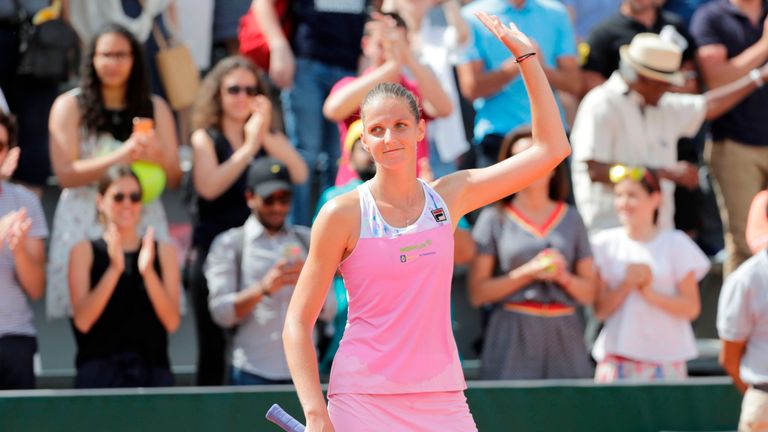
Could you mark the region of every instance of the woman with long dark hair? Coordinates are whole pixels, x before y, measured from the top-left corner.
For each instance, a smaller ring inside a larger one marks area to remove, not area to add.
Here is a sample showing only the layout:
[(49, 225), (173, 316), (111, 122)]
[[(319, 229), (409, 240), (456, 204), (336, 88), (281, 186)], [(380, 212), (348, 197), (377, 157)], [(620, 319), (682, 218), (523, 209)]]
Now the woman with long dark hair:
[[(153, 167), (150, 172), (156, 178), (147, 180), (146, 186), (159, 189), (157, 182), (165, 181), (166, 186), (175, 187), (180, 181), (181, 173), (178, 161), (176, 129), (171, 111), (162, 99), (150, 94), (147, 73), (141, 46), (130, 32), (120, 26), (112, 24), (103, 28), (88, 45), (84, 54), (79, 87), (59, 96), (52, 108), (49, 121), (51, 158), (53, 170), (63, 190), (54, 216), (48, 270), (48, 313), (50, 317), (64, 317), (69, 307), (66, 279), (60, 276), (66, 273), (70, 247), (83, 240), (98, 237), (102, 230), (96, 216), (94, 183), (112, 166), (140, 161)], [(143, 207), (142, 226), (153, 226), (159, 239), (164, 240), (168, 238), (167, 220), (160, 201), (154, 200)], [(141, 131), (134, 131), (133, 122), (137, 118), (152, 120), (153, 126)]]
[(192, 248), (187, 264), (187, 272), (195, 313), (198, 347), (197, 385), (220, 385), (225, 375), (225, 344), (223, 332), (212, 320), (208, 307), (208, 289), (202, 269), (211, 244), (217, 235), (231, 228), (242, 226), (251, 213), (245, 198), (247, 166), (256, 158), (269, 155), (285, 164), (293, 182), (301, 183), (307, 178), (307, 166), (301, 157), (281, 131), (280, 114), (267, 96), (268, 90), (264, 78), (250, 60), (238, 55), (222, 59), (204, 79), (193, 112), (193, 126), (195, 130), (192, 136), (193, 160), (192, 176), (196, 198), (196, 206), (193, 216), (193, 231)]
[(77, 343), (77, 349), (75, 386), (79, 388), (140, 387), (171, 386), (173, 382), (167, 351), (167, 335), (177, 329), (180, 321), (180, 297), (179, 270), (174, 246), (168, 243), (155, 241), (153, 227), (148, 227), (145, 232), (138, 231), (142, 207), (142, 189), (136, 176), (129, 167), (121, 165), (110, 168), (100, 180), (95, 201), (100, 221), (104, 228), (101, 238), (94, 240), (85, 240), (72, 247), (68, 271), (73, 327)]

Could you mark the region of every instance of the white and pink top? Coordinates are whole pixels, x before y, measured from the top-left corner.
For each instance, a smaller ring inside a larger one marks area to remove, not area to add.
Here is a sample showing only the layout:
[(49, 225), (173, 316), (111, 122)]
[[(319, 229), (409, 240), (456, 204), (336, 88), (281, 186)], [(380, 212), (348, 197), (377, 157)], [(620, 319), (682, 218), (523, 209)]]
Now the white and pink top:
[(361, 210), (361, 224), (360, 237), (353, 252), (340, 266), (349, 299), (348, 322), (332, 367), (328, 394), (352, 393), (365, 394), (398, 394), (465, 390), (466, 386), (451, 326), (450, 309), (450, 295), (453, 267), (453, 230), (448, 209), (441, 197), (426, 183), (420, 180), (425, 196), (425, 207), (416, 222), (404, 228), (392, 227), (382, 218), (367, 183), (358, 186)]

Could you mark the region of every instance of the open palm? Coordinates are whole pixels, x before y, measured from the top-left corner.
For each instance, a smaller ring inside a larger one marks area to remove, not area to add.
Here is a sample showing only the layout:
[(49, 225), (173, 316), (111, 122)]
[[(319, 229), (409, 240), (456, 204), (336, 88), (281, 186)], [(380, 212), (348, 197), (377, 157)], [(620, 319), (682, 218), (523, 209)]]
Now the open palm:
[(534, 45), (528, 37), (518, 29), (516, 25), (511, 22), (507, 25), (503, 24), (497, 16), (489, 14), (485, 12), (476, 12), (476, 17), (517, 57), (524, 54), (536, 51)]

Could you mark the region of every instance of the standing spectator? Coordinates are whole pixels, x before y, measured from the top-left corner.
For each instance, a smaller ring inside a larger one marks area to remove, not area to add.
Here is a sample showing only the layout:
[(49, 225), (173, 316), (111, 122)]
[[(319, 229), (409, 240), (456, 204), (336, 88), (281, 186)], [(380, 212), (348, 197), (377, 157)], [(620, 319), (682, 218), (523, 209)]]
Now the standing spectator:
[(167, 351), (167, 335), (177, 329), (180, 321), (180, 295), (179, 270), (174, 246), (169, 243), (155, 241), (153, 228), (149, 227), (143, 235), (139, 231), (142, 191), (138, 180), (129, 167), (120, 165), (109, 169), (99, 182), (96, 204), (105, 233), (99, 239), (82, 241), (72, 248), (68, 273), (73, 314), (72, 320), (77, 346), (75, 388), (139, 387), (171, 386), (173, 382)]
[[(768, 249), (762, 249), (744, 263), (727, 278), (720, 296), (718, 307), (717, 326), (722, 345), (720, 362), (740, 392), (744, 393), (738, 430), (746, 432), (763, 431), (768, 423)], [(761, 224), (768, 224), (768, 206), (763, 202)]]
[[(291, 1), (294, 23), (294, 31), (289, 41), (280, 26), (280, 18), (275, 11), (274, 0), (253, 0), (253, 6), (270, 48), (269, 76), (274, 84), (283, 89), (282, 98), (288, 136), (299, 151), (309, 167), (309, 180), (294, 189), (293, 220), (296, 224), (309, 225), (316, 200), (312, 195), (313, 184), (317, 183), (320, 191), (333, 185), (339, 157), (339, 135), (336, 127), (322, 116), (321, 109), (332, 87), (344, 77), (355, 76), (361, 51), (360, 44), (366, 17), (365, 10), (369, 0), (342, 1), (328, 0), (295, 0)], [(321, 154), (327, 157), (321, 167)]]
[[(691, 71), (695, 70), (694, 56), (695, 52), (695, 43), (686, 26), (679, 17), (671, 13), (661, 10), (657, 0), (624, 0), (621, 4), (618, 12), (594, 28), (587, 38), (588, 54), (582, 68), (584, 84), (583, 93), (587, 92), (606, 81), (618, 69), (620, 58), (620, 47), (629, 44), (638, 33), (654, 33), (658, 34), (667, 26), (671, 26), (684, 40), (686, 46), (683, 52), (681, 71)], [(696, 92), (696, 79), (689, 79), (686, 88), (687, 92)]]
[[(469, 283), (469, 298), (475, 306), (492, 304), (493, 308), (484, 340), (480, 375), (481, 379), (528, 379), (589, 378), (592, 373), (588, 352), (583, 340), (583, 325), (575, 309), (580, 305), (591, 305), (594, 297), (593, 264), (588, 236), (578, 212), (563, 202), (568, 195), (568, 174), (564, 164), (560, 164), (552, 173), (496, 205), (484, 209), (476, 222), (473, 234), (479, 251), (472, 267)], [(532, 147), (532, 132), (528, 126), (511, 132), (502, 145), (499, 162)]]
[(223, 383), (225, 371), (225, 339), (221, 328), (213, 322), (208, 306), (209, 292), (203, 272), (203, 267), (210, 246), (216, 236), (229, 229), (242, 226), (251, 213), (245, 199), (247, 166), (256, 158), (271, 155), (287, 165), (293, 181), (302, 183), (307, 177), (307, 166), (278, 127), (280, 114), (267, 97), (265, 80), (250, 61), (240, 56), (231, 56), (220, 61), (204, 79), (193, 112), (193, 124), (196, 129), (192, 136), (193, 160), (192, 180), (195, 205), (192, 212), (193, 224), (192, 250), (187, 258), (188, 287), (191, 291), (195, 315), (198, 356), (196, 384), (201, 385), (219, 385)]
[(520, 68), (503, 44), (485, 30), (473, 14), (477, 11), (486, 11), (499, 16), (502, 22), (512, 22), (535, 43), (538, 53), (536, 60), (540, 62), (551, 85), (556, 89), (579, 95), (581, 89), (579, 68), (573, 31), (567, 11), (562, 4), (543, 0), (478, 0), (464, 7), (462, 11), (471, 29), (472, 43), (461, 57), (458, 73), (460, 89), (464, 97), (473, 102), (476, 112), (474, 132), (474, 143), (477, 147), (478, 166), (487, 166), (496, 162), (504, 136), (517, 127), (531, 123), (530, 106), (520, 74)]
[(715, 180), (715, 190), (725, 230), (725, 244), (728, 255), (724, 265), (724, 274), (729, 274), (751, 255), (745, 239), (745, 228), (749, 206), (753, 197), (768, 185), (768, 100), (768, 88), (763, 87), (766, 76), (764, 66), (768, 60), (768, 6), (761, 0), (734, 1), (728, 0), (716, 0), (702, 7), (694, 16), (691, 29), (699, 47), (697, 53), (704, 81), (709, 88), (725, 87), (748, 73), (758, 89), (726, 114), (712, 123), (711, 133), (712, 141), (707, 143), (705, 156)]
[(213, 0), (212, 25), (212, 39), (213, 45), (211, 53), (212, 57), (210, 63), (213, 67), (222, 59), (229, 56), (237, 54), (239, 49), (238, 38), (238, 27), (241, 17), (247, 13), (252, 2), (251, 0)]
[(577, 42), (584, 42), (595, 28), (607, 20), (618, 11), (622, 3), (622, 0), (562, 0), (568, 11), (574, 24), (574, 31)]
[(598, 363), (595, 378), (599, 382), (634, 380), (644, 381), (684, 379), (687, 375), (686, 362), (697, 356), (694, 334), (690, 324), (700, 313), (700, 299), (698, 281), (709, 271), (709, 261), (691, 239), (681, 231), (666, 229), (656, 224), (659, 206), (663, 198), (658, 179), (649, 169), (618, 166), (611, 171), (611, 179), (614, 183), (615, 204), (622, 226), (600, 232), (593, 237), (593, 251), (600, 278), (595, 307), (596, 317), (606, 322), (593, 348), (593, 356)]
[[(323, 106), (323, 114), (330, 120), (337, 122), (340, 136), (345, 137), (349, 125), (360, 117), (359, 107), (366, 94), (376, 85), (383, 82), (393, 82), (400, 83), (419, 98), (420, 106), (426, 119), (447, 116), (452, 110), (451, 101), (430, 69), (418, 61), (408, 42), (408, 31), (402, 18), (394, 12), (373, 16), (367, 23), (362, 41), (364, 58), (369, 62), (369, 67), (358, 76), (344, 78), (334, 85)], [(418, 174), (422, 175), (429, 163), (428, 152), (428, 143), (425, 137), (417, 146)], [(356, 174), (350, 171), (347, 164), (343, 163), (339, 168), (335, 184), (344, 185)], [(349, 157), (349, 152), (342, 152), (341, 162), (346, 162)], [(410, 73), (414, 79), (407, 78), (405, 73)], [(339, 147), (344, 148), (343, 140)]]
[(245, 195), (251, 214), (243, 226), (228, 230), (215, 238), (206, 261), (205, 274), (210, 291), (209, 305), (214, 321), (226, 329), (235, 327), (230, 356), (231, 361), (230, 384), (241, 385), (290, 383), (290, 375), (282, 346), (282, 330), (289, 302), (309, 248), (309, 228), (286, 223), (292, 197), (291, 177), (286, 167), (274, 158), (261, 158), (249, 167)]
[[(116, 25), (110, 25), (102, 29), (89, 44), (84, 55), (80, 86), (59, 96), (52, 107), (49, 124), (52, 167), (63, 190), (54, 215), (50, 252), (47, 305), (49, 317), (64, 317), (69, 309), (67, 282), (61, 276), (67, 271), (70, 247), (84, 240), (101, 237), (102, 227), (97, 221), (94, 183), (113, 165), (131, 163), (140, 160), (158, 164), (164, 173), (167, 187), (177, 187), (182, 176), (178, 161), (176, 129), (171, 111), (165, 101), (159, 97), (150, 95), (143, 54), (139, 43), (128, 30)], [(166, 241), (169, 237), (166, 217), (160, 200), (155, 200), (144, 205), (140, 231), (149, 226), (154, 227), (159, 241)], [(135, 117), (154, 119), (154, 130), (148, 133), (135, 133), (132, 129), (132, 122)]]
[[(45, 257), (44, 240), (48, 233), (41, 204), (35, 195), (21, 186), (2, 181), (0, 185), (0, 390), (17, 389), (31, 389), (35, 387), (35, 377), (33, 369), (33, 357), (37, 349), (36, 332), (33, 322), (33, 314), (27, 299), (34, 301), (42, 297), (45, 286)], [(12, 116), (0, 111), (0, 167), (5, 161), (9, 152), (16, 144), (16, 125)]]
[[(609, 80), (589, 92), (580, 105), (571, 135), (573, 150), (573, 178), (576, 203), (590, 233), (620, 225), (612, 204), (613, 199), (608, 172), (613, 163), (652, 168), (661, 179), (661, 190), (664, 197), (660, 204), (659, 227), (667, 229), (673, 227), (675, 184), (690, 188), (698, 186), (698, 172), (696, 166), (684, 161), (677, 161), (677, 142), (679, 138), (696, 134), (705, 119), (717, 118), (756, 88), (754, 81), (745, 76), (725, 88), (699, 95), (671, 93), (670, 88), (684, 84), (684, 75), (679, 71), (683, 54), (677, 46), (652, 33), (642, 33), (635, 36), (630, 44), (622, 47), (620, 69), (612, 74)], [(768, 77), (768, 66), (761, 71), (762, 76)]]

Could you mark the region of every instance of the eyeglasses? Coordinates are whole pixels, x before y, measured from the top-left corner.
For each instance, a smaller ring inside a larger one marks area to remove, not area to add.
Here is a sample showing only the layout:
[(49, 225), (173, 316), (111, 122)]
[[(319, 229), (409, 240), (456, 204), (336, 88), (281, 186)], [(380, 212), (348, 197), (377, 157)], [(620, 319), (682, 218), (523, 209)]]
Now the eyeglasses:
[(125, 61), (133, 57), (132, 53), (128, 52), (102, 52), (94, 54), (95, 56), (107, 60), (121, 61)]
[(247, 86), (233, 85), (226, 88), (226, 92), (230, 95), (237, 95), (244, 92), (249, 96), (256, 96), (260, 94), (259, 90), (257, 86)]
[(292, 198), (291, 194), (285, 194), (281, 195), (271, 195), (267, 197), (262, 199), (262, 201), (265, 206), (272, 206), (278, 203), (284, 206), (290, 205)]
[(645, 167), (633, 167), (621, 165), (613, 165), (609, 171), (609, 178), (612, 183), (616, 184), (627, 178), (638, 183), (645, 179), (646, 182), (652, 189), (659, 190), (659, 186), (656, 180)]
[(112, 197), (113, 201), (118, 204), (124, 202), (122, 201), (127, 198), (132, 202), (130, 203), (136, 204), (140, 202), (142, 197), (140, 192), (131, 192), (130, 194), (126, 194), (122, 192), (116, 192)]

